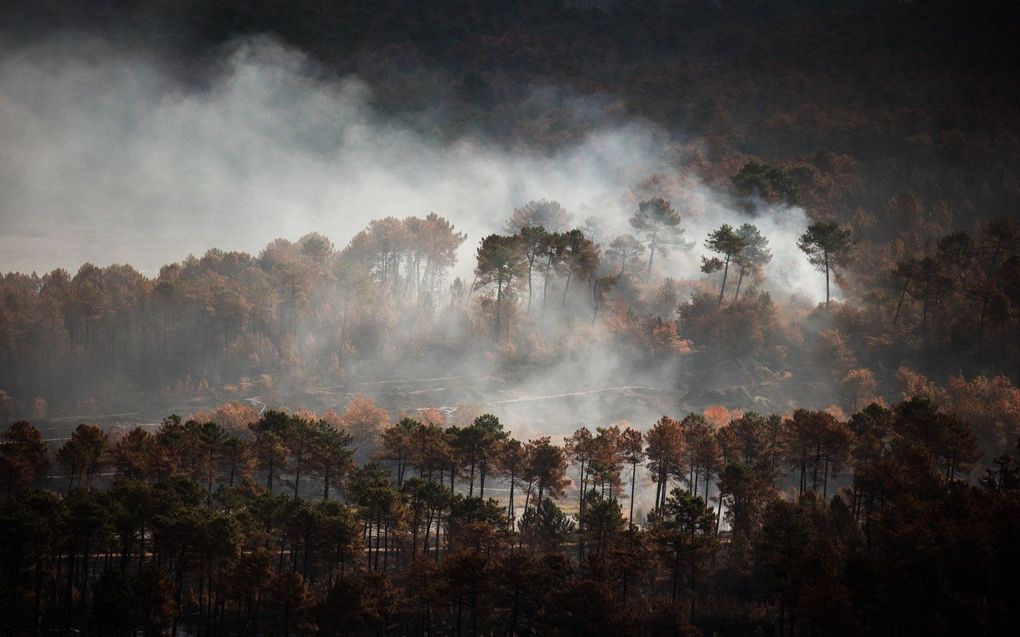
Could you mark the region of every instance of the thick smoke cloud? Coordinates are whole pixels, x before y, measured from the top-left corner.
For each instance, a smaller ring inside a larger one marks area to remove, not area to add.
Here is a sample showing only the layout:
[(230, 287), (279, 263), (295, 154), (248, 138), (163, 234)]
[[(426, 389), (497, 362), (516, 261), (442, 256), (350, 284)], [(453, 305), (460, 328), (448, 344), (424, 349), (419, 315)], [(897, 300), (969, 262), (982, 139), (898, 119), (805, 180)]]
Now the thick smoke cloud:
[[(473, 249), (482, 235), (499, 230), (512, 209), (534, 198), (558, 199), (579, 222), (594, 215), (610, 230), (624, 231), (635, 201), (631, 190), (651, 173), (676, 173), (677, 158), (663, 131), (642, 122), (596, 130), (583, 141), (549, 154), (486, 145), (471, 137), (447, 144), (379, 116), (373, 109), (371, 90), (356, 77), (333, 81), (300, 54), (262, 38), (235, 44), (202, 87), (180, 85), (154, 56), (113, 50), (100, 42), (62, 41), (9, 52), (0, 64), (0, 226), (0, 270), (45, 271), (60, 266), (74, 272), (81, 263), (129, 262), (151, 277), (161, 265), (213, 247), (256, 252), (274, 237), (296, 238), (313, 230), (326, 234), (340, 247), (372, 218), (440, 213), (468, 233), (459, 273), (470, 271)], [(768, 284), (777, 292), (817, 299), (823, 290), (819, 275), (811, 271), (793, 243), (807, 222), (802, 210), (763, 210), (753, 219), (770, 239), (775, 256)], [(696, 277), (703, 236), (722, 222), (743, 223), (749, 215), (687, 176), (682, 209), (694, 248), (662, 264), (678, 278)], [(591, 103), (576, 99), (576, 108), (592, 109)]]

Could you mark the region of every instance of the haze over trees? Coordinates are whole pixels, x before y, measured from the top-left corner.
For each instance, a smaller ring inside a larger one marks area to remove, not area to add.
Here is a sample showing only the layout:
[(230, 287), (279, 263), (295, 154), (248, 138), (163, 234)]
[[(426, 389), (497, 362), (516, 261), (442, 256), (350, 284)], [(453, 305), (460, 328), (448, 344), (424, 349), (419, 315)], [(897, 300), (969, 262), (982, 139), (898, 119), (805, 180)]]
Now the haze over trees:
[(670, 203), (661, 198), (654, 198), (640, 202), (638, 209), (630, 219), (630, 225), (645, 238), (649, 256), (646, 276), (650, 276), (655, 255), (657, 250), (667, 255), (670, 247), (681, 246), (683, 233), (682, 220), (679, 213), (673, 209)]
[(727, 224), (723, 224), (720, 228), (712, 232), (706, 240), (705, 246), (711, 250), (723, 256), (722, 260), (715, 257), (708, 259), (703, 258), (702, 265), (702, 271), (708, 273), (722, 269), (723, 273), (719, 296), (718, 305), (721, 306), (724, 296), (731, 261), (735, 260), (747, 247), (747, 241), (737, 233)]
[[(811, 307), (800, 299), (774, 301), (772, 281), (789, 275), (770, 266), (775, 250), (794, 251), (790, 233), (771, 238), (754, 224), (723, 225), (707, 234), (703, 243), (718, 256), (702, 258), (703, 278), (689, 264), (693, 256), (686, 243), (661, 264), (686, 276), (647, 280), (646, 242), (624, 233), (600, 245), (578, 228), (559, 233), (528, 225), (514, 234), (491, 234), (477, 243), (472, 282), (456, 277), (459, 249), (469, 239), (439, 214), (374, 221), (339, 251), (322, 234), (272, 242), (257, 256), (216, 250), (164, 267), (151, 279), (123, 264), (101, 268), (86, 263), (74, 276), (60, 269), (42, 276), (11, 273), (4, 275), (0, 380), (9, 419), (137, 409), (146, 393), (158, 392), (166, 399), (202, 396), (204, 401), (280, 399), (310, 383), (322, 386), (368, 372), (380, 380), (414, 374), (431, 378), (430, 362), (456, 365), (495, 350), (520, 374), (532, 373), (548, 354), (566, 355), (593, 328), (620, 358), (620, 368), (657, 374), (653, 366), (667, 363), (687, 389), (679, 398), (702, 408), (718, 402), (742, 409), (791, 404), (792, 397), (854, 409), (877, 396), (895, 399), (905, 370), (934, 379), (935, 389), (950, 382), (1003, 382), (1010, 392), (1020, 356), (1020, 299), (1012, 269), (1017, 260), (1011, 220), (993, 220), (972, 233), (956, 230), (893, 262), (888, 246), (850, 238), (850, 228), (823, 221), (811, 224), (796, 243), (829, 283), (838, 282), (844, 301)], [(713, 384), (712, 375), (694, 374), (694, 369), (723, 369), (729, 359), (758, 368), (747, 376), (748, 392), (699, 396)], [(422, 355), (409, 361), (407, 345)], [(951, 342), (953, 357), (938, 354)]]
[[(0, 287), (0, 633), (15, 635), (715, 635), (797, 637), (829, 635), (1003, 635), (1017, 633), (1020, 514), (1020, 78), (1015, 69), (1017, 6), (1002, 2), (761, 2), (526, 0), (181, 3), (98, 1), (84, 11), (71, 3), (5, 3), (0, 9), (0, 141)], [(195, 228), (190, 202), (216, 210), (217, 239)], [(165, 263), (111, 263), (161, 246), (172, 246)], [(79, 244), (107, 246), (85, 264), (70, 259)], [(182, 259), (184, 237), (202, 237), (201, 252)], [(283, 76), (288, 90), (261, 95), (265, 81)], [(329, 196), (350, 180), (367, 196)], [(362, 155), (341, 154), (351, 139)]]
[(811, 225), (798, 241), (798, 247), (808, 256), (809, 262), (825, 275), (826, 287), (826, 297), (825, 302), (828, 307), (830, 300), (830, 280), (837, 266), (845, 265), (851, 257), (853, 244), (850, 229), (842, 228), (835, 222), (819, 222)]
[(772, 254), (768, 248), (769, 241), (753, 224), (744, 223), (736, 231), (737, 236), (743, 244), (742, 249), (734, 256), (739, 270), (738, 282), (734, 294), (734, 301), (739, 297), (741, 287), (746, 276), (759, 277), (763, 270), (772, 260)]

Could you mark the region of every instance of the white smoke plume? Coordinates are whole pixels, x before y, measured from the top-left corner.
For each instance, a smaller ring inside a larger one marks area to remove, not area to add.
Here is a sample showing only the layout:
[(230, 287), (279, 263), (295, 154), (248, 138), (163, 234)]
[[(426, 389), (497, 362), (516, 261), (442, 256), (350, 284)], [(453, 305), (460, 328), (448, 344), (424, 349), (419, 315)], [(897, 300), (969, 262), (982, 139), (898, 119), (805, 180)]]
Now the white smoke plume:
[[(81, 263), (130, 263), (152, 277), (159, 266), (214, 247), (255, 253), (276, 236), (293, 239), (316, 230), (331, 238), (339, 248), (372, 219), (438, 212), (468, 233), (458, 274), (470, 271), (474, 249), (482, 235), (499, 230), (512, 210), (532, 199), (556, 199), (573, 213), (576, 223), (595, 215), (611, 230), (624, 231), (635, 202), (626, 196), (641, 180), (654, 173), (676, 173), (677, 158), (665, 132), (642, 121), (594, 131), (581, 142), (547, 154), (486, 144), (470, 137), (446, 144), (376, 114), (370, 89), (356, 77), (335, 81), (300, 54), (263, 38), (234, 44), (203, 87), (181, 85), (153, 55), (120, 51), (102, 42), (75, 39), (7, 52), (0, 66), (0, 271), (43, 271), (62, 266), (74, 272)], [(751, 218), (727, 199), (687, 176), (686, 235), (695, 248), (660, 264), (678, 279), (695, 277), (705, 234), (721, 223), (755, 222), (768, 237), (775, 255), (767, 283), (774, 291), (818, 299), (824, 285), (793, 245), (807, 218), (799, 209), (769, 209)], [(576, 108), (592, 108), (578, 98)]]

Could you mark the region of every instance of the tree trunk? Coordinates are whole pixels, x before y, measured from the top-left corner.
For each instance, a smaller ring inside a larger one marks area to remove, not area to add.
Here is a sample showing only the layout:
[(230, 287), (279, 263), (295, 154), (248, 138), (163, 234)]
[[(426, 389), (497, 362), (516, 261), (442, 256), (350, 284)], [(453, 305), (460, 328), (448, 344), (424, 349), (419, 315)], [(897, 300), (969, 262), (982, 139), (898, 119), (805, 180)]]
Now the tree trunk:
[(829, 260), (827, 250), (824, 253), (824, 262), (826, 281), (826, 307), (829, 307), (830, 301), (830, 271)]
[(565, 283), (561, 300), (561, 311), (565, 306), (568, 291), (572, 276), (572, 272), (568, 271), (568, 276)]
[(724, 267), (724, 275), (719, 295), (717, 307), (721, 307), (722, 301), (723, 301), (725, 288), (728, 276), (728, 269), (730, 262), (731, 258), (729, 254), (727, 254)]
[(508, 518), (511, 532), (513, 532), (515, 524), (514, 523), (515, 514), (514, 507), (514, 496), (515, 476), (513, 471), (510, 472), (510, 489), (508, 511)]
[(542, 312), (542, 318), (544, 321), (546, 306), (546, 302), (548, 294), (548, 287), (549, 281), (552, 271), (552, 266), (553, 258), (550, 254), (547, 264), (543, 282)]
[(501, 322), (501, 312), (502, 294), (503, 282), (501, 279), (497, 281), (497, 302), (495, 311), (496, 313), (495, 319), (494, 340), (498, 341), (501, 332), (500, 328)]
[(646, 279), (650, 279), (651, 274), (656, 245), (657, 233), (653, 233), (650, 243), (650, 251), (649, 258), (646, 275)]
[(476, 462), (472, 461), (470, 467), (469, 490), (469, 497), (473, 497), (473, 490), (475, 475), (475, 463)]
[(910, 281), (910, 276), (905, 281), (902, 289), (899, 298), (894, 316), (893, 325), (897, 325), (899, 316), (900, 316), (902, 307), (905, 297)]
[(738, 300), (739, 295), (741, 287), (742, 281), (745, 275), (745, 270), (742, 266), (739, 270), (738, 284), (737, 284), (733, 300), (734, 302)]
[(812, 485), (812, 491), (817, 492), (817, 471), (820, 459), (820, 451), (816, 449), (815, 457), (813, 462)]
[(485, 475), (486, 463), (484, 460), (479, 463), (480, 485), (480, 490), (479, 497), (484, 499)]
[(823, 480), (823, 502), (827, 500), (827, 484), (829, 469), (829, 460), (827, 456), (824, 463)]
[(533, 281), (533, 277), (534, 257), (530, 257), (528, 263), (528, 300), (526, 313), (529, 317), (532, 303)]
[(633, 530), (634, 527), (633, 522), (634, 500), (635, 491), (636, 475), (636, 463), (632, 463), (632, 472), (630, 504), (629, 518), (628, 519), (630, 529)]

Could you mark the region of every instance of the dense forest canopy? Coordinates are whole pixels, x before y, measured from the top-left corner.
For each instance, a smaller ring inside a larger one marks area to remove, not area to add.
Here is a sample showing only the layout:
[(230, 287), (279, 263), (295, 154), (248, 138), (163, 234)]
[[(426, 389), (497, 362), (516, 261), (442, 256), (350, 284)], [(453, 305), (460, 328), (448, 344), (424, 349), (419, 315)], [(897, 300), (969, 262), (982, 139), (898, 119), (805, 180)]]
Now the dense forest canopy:
[(0, 6), (0, 566), (0, 627), (11, 634), (281, 635), (334, 634), (956, 635), (1009, 633), (1016, 626), (1020, 457), (1020, 112), (1015, 3), (638, 0), (180, 2), (105, 0), (81, 4), (55, 1)]
[(157, 428), (137, 427), (110, 434), (93, 425), (79, 424), (51, 455), (40, 431), (24, 420), (6, 427), (0, 447), (2, 626), (14, 634), (72, 628), (92, 634), (389, 634), (894, 635), (1006, 634), (1016, 622), (1017, 525), (1020, 520), (1020, 446), (978, 471), (980, 430), (917, 396), (890, 409), (873, 403), (844, 420), (824, 411), (797, 410), (788, 416), (708, 411), (675, 419), (664, 415), (643, 433), (623, 421), (606, 427), (580, 427), (558, 444), (545, 435), (525, 441), (512, 436), (497, 417), (465, 408), (448, 415), (431, 409), (397, 420), (366, 397), (357, 397), (343, 413), (289, 413), (230, 404), (191, 419), (169, 416)]

